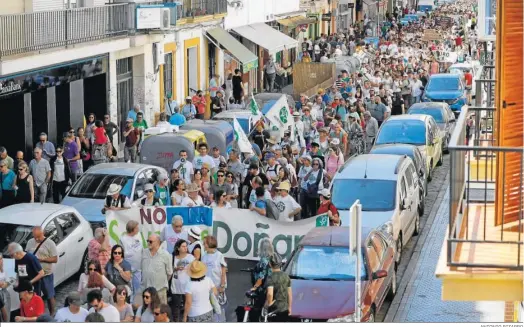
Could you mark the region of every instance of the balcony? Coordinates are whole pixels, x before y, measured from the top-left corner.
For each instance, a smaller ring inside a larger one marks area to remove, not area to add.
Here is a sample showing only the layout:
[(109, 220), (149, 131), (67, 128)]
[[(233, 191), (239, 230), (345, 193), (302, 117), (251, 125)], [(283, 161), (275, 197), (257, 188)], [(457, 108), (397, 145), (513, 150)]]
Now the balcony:
[[(221, 18), (227, 14), (227, 8), (228, 4), (227, 0), (181, 0), (179, 5), (176, 6), (177, 14), (177, 26), (185, 23), (200, 22), (212, 19)], [(170, 0), (164, 2), (178, 2)]]
[(442, 280), (442, 296), (444, 300), (473, 301), (523, 301), (524, 233), (524, 186), (523, 182), (524, 148), (498, 147), (494, 131), (496, 124), (496, 109), (494, 105), (494, 68), (488, 60), (482, 71), (477, 78), (477, 106), (463, 110), (460, 115), (449, 145), (450, 155), (450, 188), (448, 233), (444, 242), (436, 272), (436, 276)]
[(116, 4), (97, 7), (90, 7), (71, 9), (7, 15), (0, 16), (0, 58), (23, 53), (42, 50), (110, 38), (129, 35), (135, 31), (135, 3), (126, 3), (124, 4)]

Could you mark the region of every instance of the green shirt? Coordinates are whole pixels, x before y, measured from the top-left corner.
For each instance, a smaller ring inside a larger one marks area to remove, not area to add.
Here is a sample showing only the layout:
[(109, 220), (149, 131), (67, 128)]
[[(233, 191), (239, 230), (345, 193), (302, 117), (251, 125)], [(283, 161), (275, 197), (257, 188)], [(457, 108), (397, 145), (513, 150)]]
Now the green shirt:
[(289, 306), (289, 301), (288, 290), (291, 286), (291, 282), (288, 275), (282, 271), (273, 271), (271, 275), (268, 278), (267, 283), (267, 287), (273, 287), (273, 297), (274, 303), (271, 307), (271, 311), (284, 312), (288, 310)]
[(144, 130), (148, 128), (148, 124), (147, 123), (143, 118), (141, 122), (136, 121), (133, 123), (133, 127), (137, 128), (141, 128), (140, 127), (144, 129)]

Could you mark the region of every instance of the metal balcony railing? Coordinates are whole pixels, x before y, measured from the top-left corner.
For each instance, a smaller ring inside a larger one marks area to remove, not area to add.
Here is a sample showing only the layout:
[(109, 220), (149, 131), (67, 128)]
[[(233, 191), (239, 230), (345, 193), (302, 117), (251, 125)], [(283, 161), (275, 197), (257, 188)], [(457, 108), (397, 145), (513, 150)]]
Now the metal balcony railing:
[[(227, 0), (179, 0), (181, 5), (176, 6), (177, 12), (177, 19), (188, 18), (192, 18), (202, 16), (219, 14), (223, 14), (227, 13)], [(173, 2), (172, 0), (169, 0), (165, 2)], [(173, 1), (177, 2), (176, 0)]]
[[(463, 109), (459, 117), (448, 147), (450, 152), (450, 177), (449, 232), (447, 240), (447, 264), (451, 267), (458, 267), (523, 270), (523, 236), (524, 203), (523, 190), (524, 148), (499, 147), (495, 136), (496, 110), (494, 106), (494, 66), (487, 64), (476, 77), (476, 106)], [(502, 192), (502, 197), (495, 203), (497, 192)], [(514, 204), (510, 211), (505, 208), (510, 201)], [(511, 180), (512, 185), (508, 186), (506, 180)]]
[(71, 9), (7, 15), (0, 16), (0, 57), (32, 51), (36, 51), (118, 36), (127, 35), (135, 30), (135, 3), (125, 3), (93, 7), (88, 7)]

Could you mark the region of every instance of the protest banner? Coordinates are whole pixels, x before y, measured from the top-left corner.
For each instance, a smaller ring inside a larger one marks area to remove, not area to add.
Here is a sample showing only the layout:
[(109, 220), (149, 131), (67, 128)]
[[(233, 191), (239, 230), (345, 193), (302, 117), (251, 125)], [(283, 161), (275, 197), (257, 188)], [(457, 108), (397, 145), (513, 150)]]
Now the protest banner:
[(291, 131), (290, 138), (293, 142), (294, 138), (294, 126), (295, 128), (293, 117), (290, 109), (285, 95), (282, 95), (273, 105), (265, 115), (266, 119), (270, 121), (273, 129), (278, 130), (280, 137), (283, 137), (285, 131)]
[(423, 38), (424, 41), (428, 41), (441, 40), (442, 38), (442, 37), (438, 31), (434, 29), (429, 29), (424, 31)]
[(128, 221), (133, 220), (138, 221), (143, 247), (146, 248), (146, 241), (149, 235), (153, 233), (159, 234), (165, 226), (170, 224), (174, 215), (182, 215), (185, 228), (196, 225), (202, 229), (202, 238), (210, 234), (218, 238), (218, 250), (224, 254), (226, 258), (249, 260), (257, 260), (259, 243), (261, 239), (269, 237), (272, 241), (276, 251), (284, 257), (288, 258), (301, 240), (312, 228), (329, 226), (329, 219), (325, 213), (314, 217), (293, 222), (284, 222), (273, 220), (246, 209), (235, 209), (200, 207), (149, 207), (147, 208), (134, 208), (118, 211), (108, 211), (106, 216), (111, 244), (119, 244), (120, 236), (125, 233), (125, 227)]

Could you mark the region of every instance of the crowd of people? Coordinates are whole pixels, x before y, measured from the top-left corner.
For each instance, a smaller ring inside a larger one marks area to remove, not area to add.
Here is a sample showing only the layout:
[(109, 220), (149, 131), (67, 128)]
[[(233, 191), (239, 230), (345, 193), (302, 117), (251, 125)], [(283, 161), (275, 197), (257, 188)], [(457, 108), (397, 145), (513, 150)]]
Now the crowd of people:
[[(358, 71), (342, 70), (331, 87), (319, 90), (315, 96), (301, 95), (292, 111), (294, 129), (284, 132), (282, 138), (275, 138), (267, 121), (263, 118), (257, 122), (250, 136), (255, 154), (249, 157), (235, 149), (226, 154), (215, 148), (210, 149), (206, 143), (198, 144), (198, 154), (191, 162), (185, 150), (178, 153), (169, 175), (161, 174), (144, 186), (144, 196), (134, 203), (122, 193), (122, 186), (110, 184), (102, 211), (127, 209), (137, 206), (209, 206), (217, 208), (244, 208), (271, 219), (290, 222), (326, 213), (332, 226), (340, 225), (340, 217), (330, 198), (329, 183), (337, 171), (350, 156), (360, 155), (369, 151), (381, 125), (389, 116), (404, 114), (410, 105), (420, 101), (430, 75), (447, 71), (439, 55), (451, 51), (458, 53), (461, 60), (477, 59), (479, 55), (475, 29), (476, 19), (466, 1), (441, 6), (404, 26), (399, 20), (411, 10), (396, 8), (378, 29), (379, 45), (364, 42), (372, 32), (369, 22), (363, 21), (333, 35), (323, 35), (316, 41), (304, 40), (298, 60), (324, 62), (332, 57), (357, 56), (362, 63)], [(20, 313), (14, 321), (101, 322), (224, 322), (228, 270), (224, 255), (217, 250), (217, 239), (213, 236), (202, 237), (199, 227), (185, 227), (182, 216), (177, 216), (158, 234), (149, 235), (144, 250), (137, 221), (129, 221), (118, 245), (110, 246), (107, 228), (97, 228), (88, 247), (88, 261), (79, 279), (77, 290), (70, 293), (64, 303), (56, 303), (53, 282), (54, 265), (58, 259), (56, 245), (39, 226), (32, 229), (32, 238), (24, 248), (18, 243), (9, 244), (8, 253), (14, 259), (18, 280), (14, 289), (20, 296)], [(116, 148), (111, 142), (115, 135), (125, 140), (124, 157), (125, 162), (137, 162), (148, 123), (137, 104), (130, 112), (122, 129), (105, 114), (103, 122), (88, 114), (86, 128), (70, 128), (63, 136), (63, 144), (55, 146), (42, 132), (29, 164), (20, 150), (12, 160), (4, 147), (0, 148), (0, 182), (2, 189), (0, 208), (17, 203), (46, 202), (60, 203), (68, 187), (91, 165), (116, 160)], [(280, 270), (282, 262), (268, 238), (260, 241), (260, 259), (253, 272), (253, 292), (258, 294), (256, 302), (276, 312), (274, 320), (285, 321), (291, 313), (292, 296), (290, 278)], [(236, 71), (220, 86), (219, 76), (213, 76), (211, 110), (214, 114), (243, 105), (241, 73)], [(207, 104), (203, 92), (199, 91), (179, 106), (168, 98), (166, 110), (158, 124), (182, 125), (193, 118), (202, 118)], [(6, 289), (9, 285), (0, 254), (0, 321), (9, 321), (9, 295)], [(437, 30), (443, 37), (439, 40), (426, 40), (423, 36), (427, 29)], [(460, 20), (442, 26), (439, 16), (460, 15)], [(270, 66), (268, 84), (273, 89), (275, 68)], [(471, 88), (471, 76), (465, 74), (466, 87)]]

